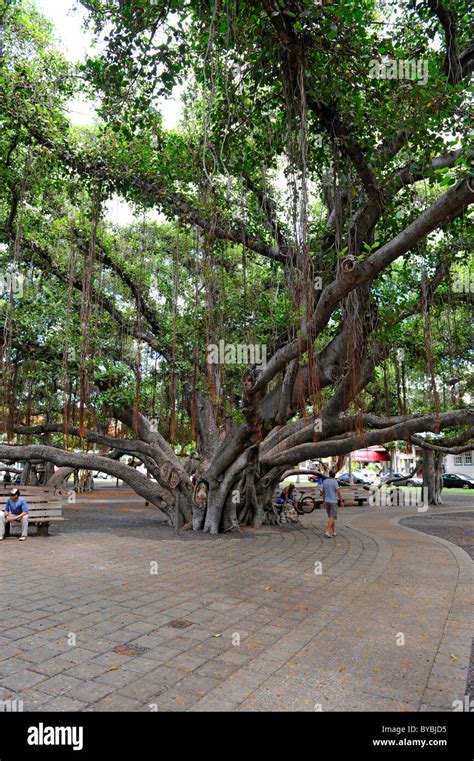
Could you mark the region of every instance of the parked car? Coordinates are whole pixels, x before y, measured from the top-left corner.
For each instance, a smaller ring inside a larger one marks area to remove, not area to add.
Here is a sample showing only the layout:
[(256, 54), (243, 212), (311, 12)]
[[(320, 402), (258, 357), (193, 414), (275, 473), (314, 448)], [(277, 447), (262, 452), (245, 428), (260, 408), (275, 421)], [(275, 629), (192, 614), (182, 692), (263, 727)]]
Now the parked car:
[(397, 479), (393, 485), (398, 487), (401, 486), (410, 486), (421, 487), (423, 483), (423, 479), (418, 476), (411, 476), (398, 473), (392, 473), (391, 475), (387, 474), (382, 477), (382, 483), (386, 483), (390, 479)]
[(384, 474), (381, 478), (381, 482), (384, 483), (388, 480), (391, 479), (401, 479), (406, 477), (404, 475), (400, 473), (395, 472), (391, 474), (389, 473)]
[(318, 483), (320, 479), (321, 478), (322, 478), (323, 482), (326, 477), (327, 476), (321, 476), (321, 477), (316, 474), (310, 474), (312, 475), (308, 475), (308, 480), (311, 482)]
[[(372, 481), (366, 477), (362, 476), (352, 473), (352, 479), (354, 485), (368, 486), (372, 486)], [(350, 485), (350, 479), (351, 477), (349, 473), (344, 473), (337, 477), (338, 482), (343, 486)]]
[(453, 488), (474, 489), (474, 478), (470, 476), (453, 473), (443, 474), (443, 484), (444, 488)]

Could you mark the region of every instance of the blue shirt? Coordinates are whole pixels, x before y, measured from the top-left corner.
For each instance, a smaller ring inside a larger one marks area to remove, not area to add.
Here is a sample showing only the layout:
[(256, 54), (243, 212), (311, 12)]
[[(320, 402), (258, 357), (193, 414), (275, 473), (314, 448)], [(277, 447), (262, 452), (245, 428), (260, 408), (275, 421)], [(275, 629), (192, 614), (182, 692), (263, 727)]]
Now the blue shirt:
[(17, 516), (24, 512), (28, 513), (29, 511), (27, 503), (24, 498), (20, 496), (14, 503), (9, 497), (5, 507), (5, 512), (9, 512), (13, 515)]
[(324, 501), (331, 504), (338, 504), (338, 498), (336, 492), (340, 487), (338, 481), (333, 478), (326, 478), (323, 483), (324, 491)]

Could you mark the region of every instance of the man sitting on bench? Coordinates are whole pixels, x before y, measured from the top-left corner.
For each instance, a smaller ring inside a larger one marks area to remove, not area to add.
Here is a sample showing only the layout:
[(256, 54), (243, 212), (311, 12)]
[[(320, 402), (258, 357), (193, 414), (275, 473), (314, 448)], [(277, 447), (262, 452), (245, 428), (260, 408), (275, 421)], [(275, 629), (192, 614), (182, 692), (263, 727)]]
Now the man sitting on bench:
[(21, 532), (20, 541), (25, 541), (28, 533), (28, 517), (29, 511), (27, 503), (25, 499), (21, 497), (19, 489), (13, 489), (6, 503), (4, 512), (0, 512), (0, 541), (10, 534), (10, 525), (15, 521), (21, 522)]

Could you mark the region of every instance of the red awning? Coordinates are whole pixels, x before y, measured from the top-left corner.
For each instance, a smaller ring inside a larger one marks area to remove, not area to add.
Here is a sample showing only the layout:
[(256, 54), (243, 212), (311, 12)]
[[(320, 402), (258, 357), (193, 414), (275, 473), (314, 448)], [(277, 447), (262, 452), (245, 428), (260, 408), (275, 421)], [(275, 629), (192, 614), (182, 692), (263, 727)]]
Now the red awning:
[(385, 449), (374, 449), (369, 448), (357, 450), (352, 453), (352, 460), (356, 462), (385, 462), (390, 461), (390, 456)]

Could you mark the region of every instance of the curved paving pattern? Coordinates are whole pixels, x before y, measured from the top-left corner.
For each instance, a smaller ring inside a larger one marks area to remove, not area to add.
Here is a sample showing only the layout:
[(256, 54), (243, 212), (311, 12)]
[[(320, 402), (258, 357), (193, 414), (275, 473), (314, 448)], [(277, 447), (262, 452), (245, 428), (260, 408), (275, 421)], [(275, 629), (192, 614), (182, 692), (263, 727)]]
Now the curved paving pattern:
[(25, 545), (10, 539), (1, 545), (0, 572), (7, 581), (0, 602), (3, 638), (0, 654), (0, 699), (22, 699), (27, 710), (452, 710), (452, 701), (463, 696), (468, 664), (465, 654), (472, 630), (471, 567), (464, 552), (447, 543), (397, 525), (393, 519), (400, 514), (348, 507), (341, 517), (338, 537), (334, 541), (323, 537), (324, 515), (318, 512), (304, 518), (301, 526), (245, 531), (235, 536), (175, 538), (171, 531), (158, 523), (154, 511), (126, 504), (114, 511), (114, 521), (96, 505), (71, 508), (69, 525), (46, 540), (32, 536)]

